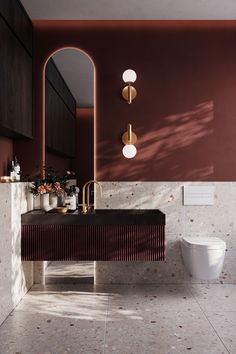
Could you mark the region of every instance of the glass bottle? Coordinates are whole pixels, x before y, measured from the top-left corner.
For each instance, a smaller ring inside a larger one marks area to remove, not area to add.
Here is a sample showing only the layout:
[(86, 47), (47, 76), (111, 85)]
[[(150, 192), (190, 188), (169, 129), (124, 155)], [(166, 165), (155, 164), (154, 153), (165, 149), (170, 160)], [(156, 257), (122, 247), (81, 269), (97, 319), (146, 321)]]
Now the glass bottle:
[(18, 161), (16, 155), (14, 158), (14, 169), (17, 183), (18, 182), (20, 181), (20, 175), (21, 171), (20, 169), (20, 165)]
[(11, 178), (11, 181), (16, 181), (16, 174), (15, 169), (14, 160), (12, 160), (10, 165), (9, 174)]
[(68, 192), (66, 197), (65, 200), (65, 205), (68, 209), (68, 211), (75, 211), (76, 209), (76, 195), (74, 191), (74, 186), (70, 186), (69, 192)]

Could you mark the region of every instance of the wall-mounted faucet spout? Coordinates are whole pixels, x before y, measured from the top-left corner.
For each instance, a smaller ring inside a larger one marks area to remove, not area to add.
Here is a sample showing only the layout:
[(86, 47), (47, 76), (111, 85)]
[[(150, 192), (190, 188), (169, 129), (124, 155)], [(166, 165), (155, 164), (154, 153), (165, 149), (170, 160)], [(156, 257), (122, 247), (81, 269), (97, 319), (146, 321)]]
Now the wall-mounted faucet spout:
[[(82, 212), (85, 214), (89, 211), (91, 207), (90, 204), (90, 185), (93, 183), (98, 185), (99, 186), (101, 195), (102, 195), (102, 188), (99, 182), (95, 180), (91, 180), (87, 182), (86, 182), (83, 187), (82, 194)], [(85, 197), (86, 191), (87, 189), (87, 202), (85, 202)]]

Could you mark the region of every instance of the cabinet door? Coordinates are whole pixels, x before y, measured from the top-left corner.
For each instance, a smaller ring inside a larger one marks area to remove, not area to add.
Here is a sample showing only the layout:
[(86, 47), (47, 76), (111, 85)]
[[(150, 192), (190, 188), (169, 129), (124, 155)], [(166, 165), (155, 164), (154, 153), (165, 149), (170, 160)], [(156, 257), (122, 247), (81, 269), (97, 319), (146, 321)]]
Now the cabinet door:
[(46, 148), (50, 149), (51, 148), (53, 147), (53, 133), (52, 133), (54, 128), (53, 125), (53, 118), (54, 114), (53, 109), (54, 105), (53, 104), (53, 96), (51, 91), (53, 90), (50, 84), (46, 79), (45, 82), (45, 132), (46, 132), (45, 136), (45, 140)]
[(6, 24), (4, 20), (0, 16), (0, 83), (1, 87), (0, 94), (0, 133), (12, 137), (32, 137), (32, 59), (24, 48)]
[(76, 119), (60, 97), (57, 92), (48, 80), (46, 79), (45, 95), (46, 111), (46, 147), (48, 151), (54, 152), (59, 155), (69, 157), (73, 157), (75, 153), (75, 138), (76, 128), (75, 130)]
[(33, 29), (31, 21), (28, 16), (25, 10), (20, 1), (16, 0), (0, 0), (0, 13), (4, 18), (11, 28), (15, 34), (23, 44), (30, 54), (32, 56)]
[(62, 99), (73, 115), (75, 116), (76, 112), (76, 102), (62, 76), (58, 70), (53, 60), (54, 59), (50, 59), (47, 64), (45, 74), (47, 79), (56, 90), (58, 94)]
[(67, 154), (72, 157), (75, 157), (76, 139), (76, 120), (74, 116), (72, 116), (70, 112), (69, 113), (66, 118), (67, 126), (67, 138), (70, 143), (68, 144), (67, 145)]
[(46, 127), (46, 147), (48, 151), (57, 152), (61, 152), (62, 154), (62, 149), (60, 145), (62, 143), (63, 135), (61, 129), (63, 132), (62, 123), (61, 107), (61, 102), (60, 98), (51, 83), (46, 79), (45, 84), (46, 84), (45, 89), (45, 107), (46, 113), (45, 117), (46, 123), (45, 121)]

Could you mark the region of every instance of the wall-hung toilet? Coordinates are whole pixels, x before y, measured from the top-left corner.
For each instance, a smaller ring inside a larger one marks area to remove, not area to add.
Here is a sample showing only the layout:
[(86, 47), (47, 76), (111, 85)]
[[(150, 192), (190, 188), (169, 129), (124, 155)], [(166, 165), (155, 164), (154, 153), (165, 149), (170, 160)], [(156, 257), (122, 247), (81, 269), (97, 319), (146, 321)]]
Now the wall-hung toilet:
[(181, 247), (182, 255), (185, 267), (189, 274), (194, 277), (200, 279), (205, 280), (209, 280), (218, 278), (222, 270), (224, 259), (226, 247), (226, 243), (219, 238), (213, 237), (183, 237), (181, 240)]

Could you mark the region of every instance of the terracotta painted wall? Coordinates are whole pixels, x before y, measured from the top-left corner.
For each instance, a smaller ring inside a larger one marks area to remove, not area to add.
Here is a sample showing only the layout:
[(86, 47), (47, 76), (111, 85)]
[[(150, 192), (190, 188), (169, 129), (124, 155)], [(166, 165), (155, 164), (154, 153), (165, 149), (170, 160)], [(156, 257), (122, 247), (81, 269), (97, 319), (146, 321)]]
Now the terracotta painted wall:
[(7, 175), (8, 175), (7, 167), (8, 163), (8, 161), (12, 159), (13, 157), (13, 142), (11, 139), (4, 137), (0, 136), (0, 176)]
[[(98, 180), (157, 181), (211, 180), (220, 181), (236, 179), (236, 63), (236, 21), (34, 21), (34, 39), (35, 119), (37, 138), (31, 151), (38, 151), (37, 159), (40, 163), (44, 161), (43, 143), (44, 133), (44, 126), (42, 122), (43, 110), (43, 68), (45, 61), (54, 51), (64, 47), (77, 47), (89, 53), (96, 66), (96, 176)], [(121, 136), (128, 122), (133, 123), (133, 128), (138, 136), (138, 156), (132, 160), (124, 159), (121, 153), (122, 146)], [(137, 72), (138, 78), (135, 84), (139, 95), (132, 105), (127, 105), (122, 99), (120, 94), (123, 86), (122, 73), (126, 68), (132, 68)]]
[(78, 184), (81, 190), (85, 182), (89, 180), (94, 179), (94, 142), (93, 144), (94, 138), (94, 108), (77, 108), (76, 112), (77, 118), (77, 138), (76, 157), (74, 161), (74, 168), (73, 168), (76, 173)]

